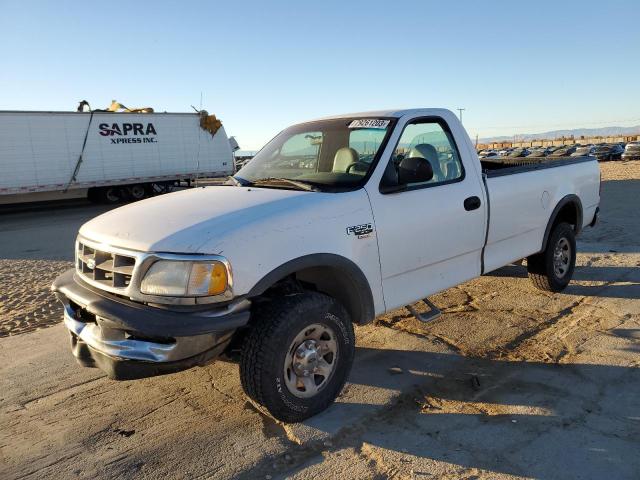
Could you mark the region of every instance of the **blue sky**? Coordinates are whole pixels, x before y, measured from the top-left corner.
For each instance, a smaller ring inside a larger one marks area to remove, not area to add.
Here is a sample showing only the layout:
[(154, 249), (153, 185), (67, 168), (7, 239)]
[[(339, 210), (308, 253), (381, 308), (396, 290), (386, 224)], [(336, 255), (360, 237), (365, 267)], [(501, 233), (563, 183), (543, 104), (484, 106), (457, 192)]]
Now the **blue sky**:
[(152, 106), (158, 111), (190, 111), (190, 105), (199, 106), (202, 91), (204, 108), (220, 116), (229, 135), (236, 135), (243, 149), (256, 149), (289, 124), (323, 115), (386, 108), (432, 107), (465, 108), (464, 121), (471, 137), (532, 132), (562, 128), (640, 125), (640, 1), (433, 1), (213, 2), (116, 2), (0, 1), (0, 109), (37, 110), (73, 110), (80, 99), (87, 99), (94, 108), (105, 108), (113, 98), (128, 106)]

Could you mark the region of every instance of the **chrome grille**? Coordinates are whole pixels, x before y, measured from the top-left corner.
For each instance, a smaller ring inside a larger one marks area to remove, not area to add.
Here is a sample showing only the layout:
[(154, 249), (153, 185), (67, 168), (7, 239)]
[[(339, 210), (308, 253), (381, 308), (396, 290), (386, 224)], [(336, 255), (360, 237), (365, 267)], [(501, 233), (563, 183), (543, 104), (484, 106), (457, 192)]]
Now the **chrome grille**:
[(124, 290), (130, 285), (136, 261), (136, 257), (103, 250), (92, 247), (78, 239), (76, 250), (76, 269), (80, 276), (96, 284), (111, 290), (112, 289)]

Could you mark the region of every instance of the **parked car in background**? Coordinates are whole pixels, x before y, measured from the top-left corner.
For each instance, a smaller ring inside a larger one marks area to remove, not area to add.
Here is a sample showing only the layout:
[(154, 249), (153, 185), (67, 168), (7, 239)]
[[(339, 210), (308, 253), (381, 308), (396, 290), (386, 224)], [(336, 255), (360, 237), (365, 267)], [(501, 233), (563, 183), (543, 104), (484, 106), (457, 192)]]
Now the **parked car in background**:
[(536, 147), (532, 149), (530, 149), (530, 153), (526, 156), (533, 157), (545, 157), (549, 155), (553, 150), (549, 147)]
[(543, 151), (545, 149), (543, 149), (539, 147), (535, 147), (528, 149), (529, 151), (530, 152), (526, 155), (529, 157), (537, 157), (544, 156)]
[(631, 142), (626, 145), (624, 152), (621, 156), (621, 160), (640, 160), (640, 142)]
[(497, 152), (494, 150), (484, 150), (479, 153), (479, 157), (480, 159), (487, 158), (493, 158), (498, 157), (498, 152)]
[(620, 160), (624, 149), (621, 145), (617, 144), (605, 144), (605, 145), (596, 146), (594, 154), (599, 161), (603, 161)]
[(593, 155), (596, 147), (592, 145), (588, 145), (584, 146), (580, 146), (572, 153), (568, 156), (574, 157), (577, 157)]
[(576, 151), (578, 147), (576, 145), (573, 145), (569, 146), (565, 146), (554, 151), (550, 156), (553, 157), (561, 157), (570, 156)]
[(529, 154), (529, 150), (525, 148), (516, 148), (506, 155), (510, 158), (515, 158), (524, 157), (528, 155)]

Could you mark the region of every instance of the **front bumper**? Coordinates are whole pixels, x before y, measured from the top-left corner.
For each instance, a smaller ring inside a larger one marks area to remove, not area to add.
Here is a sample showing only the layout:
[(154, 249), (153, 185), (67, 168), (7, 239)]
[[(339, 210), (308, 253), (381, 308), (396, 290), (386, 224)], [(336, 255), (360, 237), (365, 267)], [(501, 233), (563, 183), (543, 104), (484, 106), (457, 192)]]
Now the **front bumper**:
[(171, 309), (144, 305), (97, 290), (79, 279), (72, 268), (56, 279), (51, 288), (64, 306), (64, 322), (71, 335), (72, 351), (81, 365), (101, 368), (113, 379), (132, 379), (170, 373), (206, 363), (218, 356), (228, 345), (235, 330), (247, 324), (250, 315), (249, 310), (250, 302), (242, 300), (224, 307), (184, 307), (180, 309)]

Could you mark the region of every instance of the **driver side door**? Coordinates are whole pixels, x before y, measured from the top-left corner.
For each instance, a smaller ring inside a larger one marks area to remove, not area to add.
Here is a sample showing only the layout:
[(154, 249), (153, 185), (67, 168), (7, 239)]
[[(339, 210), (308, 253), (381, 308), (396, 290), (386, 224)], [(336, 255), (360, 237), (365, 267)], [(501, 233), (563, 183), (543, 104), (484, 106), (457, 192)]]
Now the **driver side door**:
[[(395, 166), (406, 156), (421, 156), (431, 163), (435, 175), (429, 181), (407, 185), (406, 190), (383, 194), (378, 185), (367, 186), (375, 220), (380, 256), (382, 284), (387, 311), (410, 304), (425, 297), (480, 275), (481, 267), (480, 262), (485, 230), (485, 208), (478, 203), (483, 197), (481, 184), (473, 166), (464, 163), (447, 123), (438, 116), (411, 120), (405, 126), (391, 158), (386, 160)], [(478, 202), (468, 202), (470, 197), (477, 197)]]

